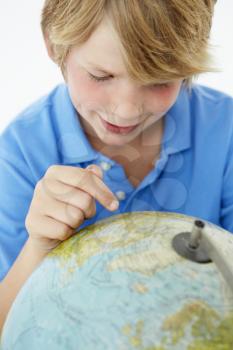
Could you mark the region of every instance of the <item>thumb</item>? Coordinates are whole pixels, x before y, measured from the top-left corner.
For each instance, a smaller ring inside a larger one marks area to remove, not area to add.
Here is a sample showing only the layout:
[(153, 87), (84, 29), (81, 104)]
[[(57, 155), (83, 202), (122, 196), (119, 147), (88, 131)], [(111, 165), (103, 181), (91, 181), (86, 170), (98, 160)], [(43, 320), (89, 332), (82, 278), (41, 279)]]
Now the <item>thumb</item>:
[(88, 165), (86, 168), (86, 170), (93, 172), (93, 173), (101, 179), (103, 178), (103, 173), (102, 169), (98, 166), (94, 164), (90, 164), (92, 165)]

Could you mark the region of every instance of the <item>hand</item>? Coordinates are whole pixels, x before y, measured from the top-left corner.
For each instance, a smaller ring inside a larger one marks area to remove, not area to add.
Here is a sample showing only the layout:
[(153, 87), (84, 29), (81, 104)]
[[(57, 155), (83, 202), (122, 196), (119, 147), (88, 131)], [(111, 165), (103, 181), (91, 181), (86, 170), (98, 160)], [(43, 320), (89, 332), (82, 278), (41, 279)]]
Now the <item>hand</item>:
[[(49, 167), (43, 178), (36, 184), (35, 190), (25, 222), (26, 227), (29, 235), (29, 240), (37, 247), (48, 252), (53, 249), (63, 241), (67, 239), (75, 233), (75, 229), (79, 227), (85, 220), (93, 217), (96, 213), (96, 207), (95, 200), (98, 200), (103, 206), (112, 211), (117, 209), (119, 204), (117, 199), (114, 195), (102, 180), (103, 175), (101, 168), (96, 165), (90, 165), (85, 169), (68, 166), (53, 165)], [(115, 207), (110, 206), (113, 201), (116, 201)]]

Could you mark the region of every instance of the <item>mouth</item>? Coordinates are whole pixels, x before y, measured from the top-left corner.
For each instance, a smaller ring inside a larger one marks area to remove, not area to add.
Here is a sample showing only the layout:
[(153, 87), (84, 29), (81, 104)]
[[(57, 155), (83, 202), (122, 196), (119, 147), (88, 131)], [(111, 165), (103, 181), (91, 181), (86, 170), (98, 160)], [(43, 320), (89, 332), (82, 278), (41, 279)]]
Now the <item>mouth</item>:
[(113, 124), (110, 123), (106, 121), (102, 118), (100, 116), (101, 121), (105, 128), (106, 129), (111, 132), (119, 134), (127, 134), (129, 133), (138, 127), (139, 124), (134, 125), (130, 126), (120, 126)]

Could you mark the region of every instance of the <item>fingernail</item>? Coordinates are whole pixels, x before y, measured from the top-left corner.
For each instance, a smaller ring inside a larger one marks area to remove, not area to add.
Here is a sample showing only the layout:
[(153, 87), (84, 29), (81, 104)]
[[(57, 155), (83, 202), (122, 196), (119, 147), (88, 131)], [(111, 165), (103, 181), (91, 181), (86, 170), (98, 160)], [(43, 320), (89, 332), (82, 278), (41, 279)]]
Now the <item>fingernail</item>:
[(86, 168), (86, 170), (92, 170), (96, 168), (92, 165), (88, 165)]
[(110, 210), (116, 210), (119, 206), (119, 202), (117, 200), (113, 200), (108, 207)]

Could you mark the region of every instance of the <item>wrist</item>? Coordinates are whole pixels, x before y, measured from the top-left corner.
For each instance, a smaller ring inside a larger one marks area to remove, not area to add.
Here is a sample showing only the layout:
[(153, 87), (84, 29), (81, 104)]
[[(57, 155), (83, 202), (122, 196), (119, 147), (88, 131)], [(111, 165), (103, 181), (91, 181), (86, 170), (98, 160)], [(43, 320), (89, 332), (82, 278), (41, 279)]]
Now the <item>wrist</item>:
[(40, 239), (29, 236), (27, 241), (26, 244), (26, 249), (31, 251), (32, 253), (37, 255), (38, 256), (44, 257), (47, 255), (61, 243), (61, 241), (57, 240), (52, 240), (45, 238), (40, 238)]

